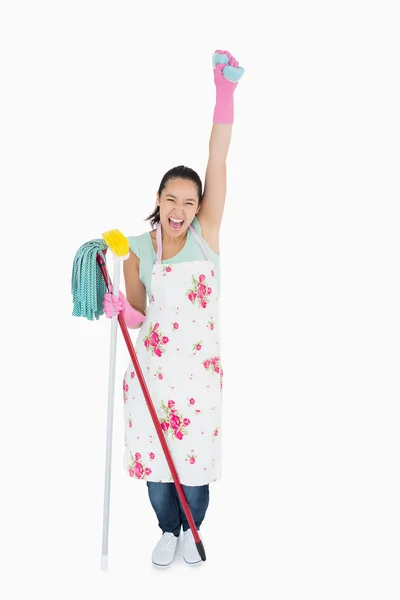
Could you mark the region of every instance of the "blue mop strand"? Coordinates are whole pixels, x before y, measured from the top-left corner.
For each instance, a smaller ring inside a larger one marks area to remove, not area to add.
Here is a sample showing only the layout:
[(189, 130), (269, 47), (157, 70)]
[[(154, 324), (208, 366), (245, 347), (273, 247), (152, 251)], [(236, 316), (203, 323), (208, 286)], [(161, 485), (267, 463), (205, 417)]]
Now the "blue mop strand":
[(75, 256), (73, 264), (71, 284), (71, 291), (73, 299), (73, 309), (72, 316), (83, 317), (89, 320), (99, 319), (103, 314), (103, 297), (107, 290), (101, 271), (96, 259), (98, 253), (101, 253), (108, 248), (103, 239), (95, 239), (83, 244), (78, 250)]

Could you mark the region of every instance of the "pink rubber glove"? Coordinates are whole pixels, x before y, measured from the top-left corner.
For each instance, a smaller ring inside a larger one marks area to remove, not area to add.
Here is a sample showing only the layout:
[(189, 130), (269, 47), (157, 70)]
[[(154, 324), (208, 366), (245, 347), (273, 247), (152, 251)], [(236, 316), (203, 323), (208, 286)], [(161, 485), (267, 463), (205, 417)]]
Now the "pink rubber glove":
[(110, 292), (105, 293), (103, 300), (103, 310), (106, 317), (110, 318), (122, 312), (126, 324), (128, 328), (136, 328), (140, 326), (145, 319), (145, 315), (144, 315), (132, 307), (127, 300), (121, 290), (119, 293), (119, 300), (115, 295)]
[[(216, 100), (213, 118), (213, 123), (233, 124), (234, 120), (234, 102), (233, 95), (238, 83), (234, 83), (227, 80), (224, 76), (222, 71), (227, 64), (219, 63), (215, 66), (214, 73), (214, 80), (216, 88)], [(240, 66), (238, 62), (228, 51), (216, 50), (215, 52), (219, 54), (226, 54), (229, 58), (229, 65), (236, 67)]]

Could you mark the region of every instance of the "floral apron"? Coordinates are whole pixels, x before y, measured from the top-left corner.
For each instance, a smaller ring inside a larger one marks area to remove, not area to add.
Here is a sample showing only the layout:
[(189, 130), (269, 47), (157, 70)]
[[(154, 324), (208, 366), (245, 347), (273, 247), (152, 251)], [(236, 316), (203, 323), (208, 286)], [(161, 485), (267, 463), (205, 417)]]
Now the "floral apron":
[[(222, 384), (223, 373), (220, 360), (219, 305), (213, 262), (208, 259), (206, 248), (192, 225), (190, 230), (205, 255), (205, 260), (168, 264), (161, 262), (162, 254), (161, 225), (156, 230), (157, 256), (152, 275), (152, 299), (137, 338), (135, 350), (176, 469), (182, 485), (197, 486), (207, 484), (221, 478), (221, 430)], [(146, 481), (169, 482), (173, 479), (143, 393), (131, 361), (124, 376), (123, 388), (125, 427), (125, 443), (124, 466), (130, 477)]]

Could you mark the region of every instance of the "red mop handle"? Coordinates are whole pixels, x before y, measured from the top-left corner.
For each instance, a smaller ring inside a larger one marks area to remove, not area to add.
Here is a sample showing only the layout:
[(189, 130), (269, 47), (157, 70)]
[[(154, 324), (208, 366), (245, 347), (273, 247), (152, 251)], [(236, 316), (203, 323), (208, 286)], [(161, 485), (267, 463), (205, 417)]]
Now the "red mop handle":
[[(173, 478), (177, 492), (181, 502), (195, 541), (198, 552), (203, 561), (206, 561), (205, 551), (185, 496), (176, 470), (163, 432), (156, 412), (144, 377), (140, 366), (122, 313), (118, 313), (118, 321), (128, 349), (133, 364), (155, 427)], [(109, 279), (104, 258), (97, 253), (97, 261), (101, 269), (106, 285), (108, 291), (109, 288)]]

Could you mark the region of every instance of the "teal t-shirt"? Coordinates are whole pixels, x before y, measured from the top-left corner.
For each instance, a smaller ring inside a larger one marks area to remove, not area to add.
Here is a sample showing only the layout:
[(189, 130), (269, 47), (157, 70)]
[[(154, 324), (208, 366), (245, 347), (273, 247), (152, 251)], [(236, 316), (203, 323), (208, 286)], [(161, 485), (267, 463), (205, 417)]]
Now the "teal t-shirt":
[[(128, 236), (130, 248), (140, 260), (140, 265), (139, 276), (146, 289), (149, 301), (151, 302), (152, 293), (151, 292), (151, 282), (153, 267), (156, 259), (156, 255), (150, 235), (150, 231), (137, 236)], [(167, 260), (163, 260), (162, 263), (174, 264), (182, 262), (205, 260), (203, 252), (189, 228), (185, 245), (181, 251), (173, 257)], [(207, 252), (209, 260), (213, 262), (215, 266), (215, 273), (218, 292), (220, 288), (220, 264), (219, 257), (209, 246), (202, 236), (200, 224), (196, 216), (192, 224), (201, 238)]]

